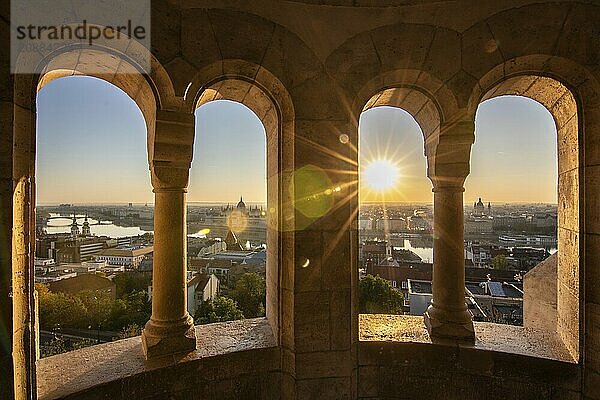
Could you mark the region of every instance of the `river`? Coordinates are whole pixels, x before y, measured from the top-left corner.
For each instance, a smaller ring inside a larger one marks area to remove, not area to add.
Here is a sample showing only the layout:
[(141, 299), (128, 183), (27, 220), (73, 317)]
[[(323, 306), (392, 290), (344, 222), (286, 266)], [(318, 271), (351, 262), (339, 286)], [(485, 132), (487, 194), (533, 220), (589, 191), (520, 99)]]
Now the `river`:
[[(413, 244), (410, 239), (397, 239), (392, 241), (392, 245), (396, 248), (400, 248), (409, 250), (413, 252), (419, 256), (425, 262), (433, 262), (433, 247), (418, 247), (418, 244), (422, 243), (422, 240), (416, 239)], [(558, 250), (554, 247), (545, 248), (551, 254), (553, 254)]]
[[(99, 221), (88, 217), (88, 221), (90, 224), (90, 229), (92, 234), (98, 236), (106, 236), (116, 238), (142, 235), (152, 231), (145, 231), (138, 227), (125, 227), (116, 225), (111, 221), (102, 221), (102, 225), (95, 225)], [(62, 217), (49, 220), (47, 223), (46, 231), (50, 234), (55, 233), (69, 233), (72, 221), (72, 217), (65, 216), (55, 213), (50, 213), (50, 217)], [(77, 221), (80, 231), (86, 215), (76, 215)]]
[(419, 256), (425, 262), (433, 262), (433, 247), (414, 247), (410, 239), (403, 239), (403, 245), (398, 245), (397, 243), (393, 243), (395, 248), (400, 248), (409, 250), (413, 252)]

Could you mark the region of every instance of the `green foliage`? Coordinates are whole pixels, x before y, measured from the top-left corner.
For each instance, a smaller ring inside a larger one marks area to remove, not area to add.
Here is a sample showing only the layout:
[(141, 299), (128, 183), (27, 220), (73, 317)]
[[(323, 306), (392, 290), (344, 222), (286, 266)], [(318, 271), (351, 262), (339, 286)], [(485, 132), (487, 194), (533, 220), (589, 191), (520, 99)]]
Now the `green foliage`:
[(497, 255), (499, 256), (495, 256), (491, 261), (491, 264), (494, 269), (503, 270), (508, 270), (508, 261), (507, 261), (505, 256), (503, 255)]
[(85, 312), (86, 319), (84, 325), (86, 326), (90, 326), (96, 329), (101, 329), (106, 326), (109, 320), (111, 307), (113, 302), (108, 293), (101, 291), (82, 291), (73, 296), (73, 298), (80, 299), (85, 307), (86, 313)]
[(145, 272), (129, 271), (127, 272), (119, 273), (113, 278), (113, 282), (116, 284), (117, 290), (117, 298), (123, 298), (134, 292), (146, 291), (151, 284), (152, 277), (150, 272)]
[(88, 339), (82, 339), (74, 341), (62, 338), (63, 337), (58, 337), (53, 339), (46, 344), (40, 347), (40, 357), (42, 358), (62, 353), (79, 349), (97, 344), (96, 340)]
[(212, 301), (202, 302), (195, 314), (194, 319), (197, 324), (203, 324), (243, 319), (244, 317), (243, 313), (239, 310), (235, 301), (230, 298), (222, 296), (218, 296)]
[(121, 331), (119, 335), (119, 339), (129, 338), (131, 337), (140, 336), (142, 332), (143, 327), (135, 324), (133, 324), (128, 326)]
[(265, 279), (257, 273), (248, 272), (250, 273), (245, 273), (236, 281), (232, 290), (230, 290), (230, 296), (238, 305), (243, 314), (247, 318), (252, 318), (265, 316), (266, 290)]
[(378, 276), (367, 275), (359, 279), (359, 313), (369, 313), (373, 314), (377, 313), (386, 314), (402, 314), (403, 296), (400, 292), (393, 288), (389, 282)]
[(80, 298), (62, 293), (55, 293), (47, 291), (39, 293), (39, 308), (40, 324), (42, 328), (53, 329), (59, 326), (76, 328), (77, 327), (87, 327), (87, 321), (88, 319), (87, 310), (83, 302)]
[(40, 325), (42, 329), (53, 330), (60, 326), (70, 328), (86, 329), (90, 327), (94, 329), (120, 331), (131, 325), (143, 326), (151, 316), (151, 303), (147, 298), (146, 290), (130, 292), (123, 297), (112, 301), (108, 293), (100, 291), (83, 291), (75, 294), (55, 293), (51, 292), (43, 285), (38, 285)]

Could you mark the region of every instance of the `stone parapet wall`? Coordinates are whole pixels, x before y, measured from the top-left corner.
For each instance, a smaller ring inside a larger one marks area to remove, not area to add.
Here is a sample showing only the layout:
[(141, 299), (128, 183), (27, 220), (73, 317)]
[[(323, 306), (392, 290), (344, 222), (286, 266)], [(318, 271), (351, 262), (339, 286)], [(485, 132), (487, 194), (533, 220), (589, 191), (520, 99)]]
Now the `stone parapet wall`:
[(146, 361), (141, 352), (141, 338), (136, 337), (90, 347), (38, 360), (38, 396), (39, 400), (62, 399), (164, 399), (168, 398), (221, 399), (269, 399), (278, 398), (281, 387), (280, 353), (267, 320), (263, 318), (196, 326), (198, 350), (184, 356), (172, 356)]
[(358, 399), (448, 399), (580, 399), (580, 384), (579, 369), (556, 334), (550, 336), (544, 332), (514, 326), (475, 322), (477, 340), (475, 345), (448, 343), (432, 343), (420, 317), (388, 315), (364, 315), (360, 316), (360, 340), (358, 355)]
[(546, 330), (550, 332), (555, 332), (557, 328), (557, 270), (558, 254), (555, 253), (524, 275), (523, 282), (523, 308), (523, 326), (528, 327)]

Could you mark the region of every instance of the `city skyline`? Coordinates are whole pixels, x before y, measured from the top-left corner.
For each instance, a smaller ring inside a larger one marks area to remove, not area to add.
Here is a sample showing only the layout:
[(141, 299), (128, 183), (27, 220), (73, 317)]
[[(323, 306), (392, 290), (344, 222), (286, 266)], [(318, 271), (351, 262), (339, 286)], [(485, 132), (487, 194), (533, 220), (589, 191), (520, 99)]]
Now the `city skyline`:
[[(147, 162), (145, 122), (135, 103), (121, 90), (98, 79), (86, 77), (70, 77), (56, 80), (45, 86), (38, 95), (38, 152), (37, 165), (38, 199), (40, 204), (78, 203), (95, 204), (152, 203), (153, 199)], [(540, 104), (522, 97), (504, 97), (489, 100), (481, 104), (476, 117), (476, 140), (471, 153), (471, 173), (465, 183), (465, 205), (480, 197), (493, 203), (556, 203), (556, 130), (551, 116)], [(233, 203), (241, 194), (248, 203), (264, 203), (266, 197), (265, 132), (260, 120), (242, 104), (226, 101), (207, 103), (196, 111), (196, 133), (188, 196), (188, 201), (203, 203)], [(400, 172), (397, 185), (385, 195), (386, 201), (393, 203), (430, 203), (432, 199), (431, 184), (426, 175), (426, 160), (423, 154), (423, 138), (419, 126), (406, 111), (387, 107), (379, 107), (361, 114), (359, 130), (360, 165), (362, 169), (369, 160), (393, 155)], [(361, 179), (361, 202), (367, 203), (381, 201), (381, 194), (369, 192)], [(515, 149), (528, 148), (528, 157), (522, 157)], [(538, 176), (533, 181), (527, 176)]]

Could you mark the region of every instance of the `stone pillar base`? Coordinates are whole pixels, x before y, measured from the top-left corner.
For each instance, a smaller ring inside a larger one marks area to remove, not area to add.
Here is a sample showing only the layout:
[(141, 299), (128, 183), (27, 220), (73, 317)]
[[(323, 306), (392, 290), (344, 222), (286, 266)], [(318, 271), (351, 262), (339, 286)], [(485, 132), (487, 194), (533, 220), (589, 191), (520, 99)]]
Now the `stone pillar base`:
[(157, 321), (152, 319), (146, 324), (142, 333), (142, 346), (145, 358), (148, 359), (168, 355), (172, 355), (190, 352), (196, 350), (196, 341), (195, 328), (193, 324), (193, 320), (187, 312), (185, 317), (178, 321)]
[(432, 340), (438, 339), (455, 340), (473, 343), (475, 342), (475, 336), (474, 327), (471, 316), (467, 310), (461, 310), (453, 311), (441, 310), (430, 305), (424, 315), (424, 321), (428, 331)]

